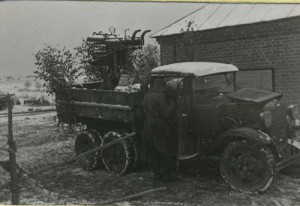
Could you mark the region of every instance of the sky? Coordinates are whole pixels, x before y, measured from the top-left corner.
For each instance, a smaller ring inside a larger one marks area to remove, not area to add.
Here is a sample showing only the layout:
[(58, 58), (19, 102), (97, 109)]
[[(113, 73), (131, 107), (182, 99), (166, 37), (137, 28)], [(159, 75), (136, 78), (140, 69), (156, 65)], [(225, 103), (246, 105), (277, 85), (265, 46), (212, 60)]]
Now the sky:
[[(36, 69), (34, 55), (46, 45), (54, 45), (61, 44), (71, 49), (80, 44), (82, 40), (96, 31), (108, 32), (108, 28), (113, 25), (116, 29), (116, 33), (124, 36), (124, 29), (130, 29), (126, 34), (131, 34), (134, 30), (139, 29), (144, 30), (148, 29), (152, 30), (150, 35), (177, 20), (201, 7), (201, 3), (148, 3), (144, 2), (140, 3), (134, 2), (81, 2), (77, 1), (51, 2), (42, 1), (34, 2), (29, 1), (13, 2), (0, 2), (0, 77), (4, 77), (10, 75), (16, 76), (21, 75), (30, 75)], [(149, 33), (144, 43), (155, 43), (155, 39), (149, 39)]]

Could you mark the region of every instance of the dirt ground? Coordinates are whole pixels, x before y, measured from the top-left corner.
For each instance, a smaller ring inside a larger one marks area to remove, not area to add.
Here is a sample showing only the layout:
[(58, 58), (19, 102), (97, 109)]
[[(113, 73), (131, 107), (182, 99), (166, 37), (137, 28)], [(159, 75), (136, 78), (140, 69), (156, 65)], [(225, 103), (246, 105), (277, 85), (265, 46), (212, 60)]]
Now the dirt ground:
[[(168, 190), (161, 192), (153, 193), (131, 201), (118, 203), (120, 205), (249, 205), (253, 206), (258, 205), (272, 205), (276, 206), (285, 205), (300, 205), (300, 179), (290, 177), (283, 175), (279, 175), (269, 190), (262, 194), (251, 195), (232, 191), (223, 181), (218, 170), (218, 163), (211, 161), (199, 161), (193, 163), (194, 167), (185, 170), (180, 173), (181, 181), (174, 183), (164, 183), (154, 182), (150, 171), (145, 169), (122, 176), (115, 175), (108, 172), (103, 169), (91, 172), (82, 170), (79, 164), (76, 163), (43, 173), (38, 178), (45, 188), (52, 192), (59, 194), (61, 199), (67, 204), (98, 204), (106, 200), (118, 198), (147, 190), (165, 186)], [(59, 129), (55, 120), (55, 112), (49, 113), (30, 115), (19, 115), (14, 117), (13, 122), (14, 137), (18, 146), (17, 157), (18, 164), (23, 168), (31, 172), (49, 165), (60, 162), (74, 154), (73, 144), (75, 135), (68, 134), (65, 130)], [(53, 199), (41, 195), (35, 192), (23, 182), (21, 192), (21, 204), (54, 204)], [(0, 204), (10, 204), (10, 193), (8, 184), (9, 180), (9, 174), (0, 167)], [(6, 147), (7, 141), (7, 117), (0, 117), (0, 148)], [(8, 156), (6, 152), (0, 150), (0, 161), (6, 160)]]

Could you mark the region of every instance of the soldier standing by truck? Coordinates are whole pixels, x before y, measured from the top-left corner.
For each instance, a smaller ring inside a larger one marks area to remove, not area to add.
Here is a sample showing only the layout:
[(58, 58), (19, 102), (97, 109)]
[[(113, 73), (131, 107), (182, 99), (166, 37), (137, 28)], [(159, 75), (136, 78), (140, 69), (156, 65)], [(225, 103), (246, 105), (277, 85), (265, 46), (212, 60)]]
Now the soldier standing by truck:
[(172, 135), (170, 135), (170, 126), (168, 123), (168, 116), (175, 110), (175, 105), (171, 103), (167, 105), (164, 91), (163, 80), (157, 78), (154, 82), (154, 87), (150, 88), (144, 99), (144, 108), (146, 115), (146, 121), (144, 126), (144, 130), (142, 147), (142, 159), (147, 162), (151, 164), (154, 174), (154, 179), (158, 181), (162, 181), (163, 180), (169, 182), (178, 180), (176, 168), (174, 166), (177, 160), (173, 158), (173, 151), (174, 153), (173, 142), (177, 140), (172, 140)]

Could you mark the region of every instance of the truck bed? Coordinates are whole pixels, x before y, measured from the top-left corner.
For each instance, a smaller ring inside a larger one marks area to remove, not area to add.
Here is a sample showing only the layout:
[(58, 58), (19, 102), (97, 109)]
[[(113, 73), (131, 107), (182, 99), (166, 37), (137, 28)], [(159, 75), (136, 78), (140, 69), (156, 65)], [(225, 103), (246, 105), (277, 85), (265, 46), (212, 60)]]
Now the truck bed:
[(57, 99), (57, 108), (58, 116), (61, 122), (70, 123), (71, 119), (75, 117), (83, 117), (88, 118), (108, 120), (129, 123), (134, 121), (135, 116), (135, 112), (136, 106), (139, 101), (138, 92), (131, 92), (99, 90), (95, 89), (77, 88), (72, 88), (70, 94), (67, 98)]

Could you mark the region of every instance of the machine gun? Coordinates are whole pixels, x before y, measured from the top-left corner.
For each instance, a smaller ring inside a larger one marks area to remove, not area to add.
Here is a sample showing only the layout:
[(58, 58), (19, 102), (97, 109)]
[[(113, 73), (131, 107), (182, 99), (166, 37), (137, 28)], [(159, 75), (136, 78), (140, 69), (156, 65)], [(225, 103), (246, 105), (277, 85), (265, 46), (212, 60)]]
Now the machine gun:
[(94, 31), (93, 36), (87, 37), (87, 41), (91, 44), (88, 50), (88, 53), (91, 59), (89, 63), (93, 66), (103, 67), (107, 67), (111, 71), (111, 75), (110, 79), (114, 88), (118, 84), (120, 76), (120, 72), (121, 68), (126, 68), (128, 64), (129, 54), (138, 49), (141, 49), (144, 44), (144, 38), (146, 34), (152, 30), (146, 30), (142, 33), (140, 37), (137, 37), (137, 34), (142, 30), (136, 30), (130, 37), (126, 37), (122, 38), (118, 37), (114, 34), (109, 34), (101, 32), (95, 33)]

